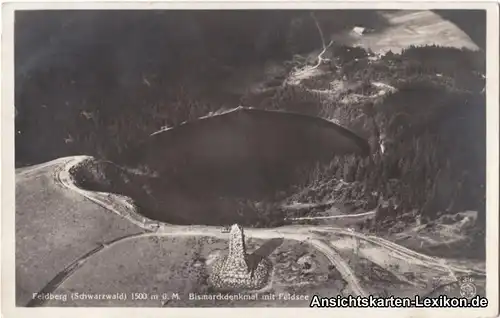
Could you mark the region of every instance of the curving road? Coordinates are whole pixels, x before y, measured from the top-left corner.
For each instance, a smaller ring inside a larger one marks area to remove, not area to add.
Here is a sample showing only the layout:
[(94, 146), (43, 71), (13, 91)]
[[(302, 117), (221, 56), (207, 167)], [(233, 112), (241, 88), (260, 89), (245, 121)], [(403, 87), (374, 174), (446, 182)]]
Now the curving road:
[[(18, 177), (29, 177), (44, 169), (51, 168), (55, 182), (70, 191), (78, 194), (125, 219), (146, 231), (146, 233), (133, 234), (107, 242), (85, 254), (68, 266), (51, 280), (40, 292), (48, 292), (53, 291), (74, 272), (93, 256), (110, 247), (141, 237), (165, 236), (173, 237), (200, 236), (227, 239), (226, 234), (221, 232), (220, 228), (212, 226), (178, 226), (150, 220), (135, 212), (134, 206), (122, 197), (105, 193), (89, 191), (76, 187), (69, 172), (71, 168), (91, 158), (86, 156), (76, 156), (58, 159), (44, 164), (16, 171)], [(356, 272), (340, 254), (333, 243), (328, 238), (333, 236), (350, 238), (358, 242), (362, 242), (387, 253), (391, 253), (404, 260), (439, 272), (450, 273), (471, 274), (485, 276), (485, 272), (449, 265), (446, 261), (413, 251), (385, 239), (331, 226), (287, 226), (276, 228), (249, 228), (245, 230), (245, 235), (250, 238), (265, 239), (282, 238), (307, 243), (326, 256), (331, 264), (339, 271), (342, 277), (347, 283), (352, 293), (358, 296), (366, 296), (370, 294), (364, 289)], [(343, 217), (352, 217), (350, 214)]]

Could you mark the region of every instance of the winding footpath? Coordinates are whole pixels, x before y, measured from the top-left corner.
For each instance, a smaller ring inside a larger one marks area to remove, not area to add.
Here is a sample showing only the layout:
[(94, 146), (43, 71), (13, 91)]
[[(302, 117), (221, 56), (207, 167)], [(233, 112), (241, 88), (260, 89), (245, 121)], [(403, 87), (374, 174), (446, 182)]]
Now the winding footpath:
[[(68, 190), (75, 192), (110, 211), (117, 214), (143, 229), (144, 233), (129, 235), (105, 243), (77, 259), (49, 282), (40, 292), (46, 293), (54, 290), (89, 259), (104, 250), (131, 240), (149, 237), (209, 237), (223, 239), (228, 239), (227, 234), (222, 232), (220, 227), (198, 225), (194, 226), (186, 226), (172, 225), (148, 219), (137, 213), (133, 205), (118, 196), (106, 193), (88, 191), (77, 187), (72, 180), (70, 169), (92, 158), (87, 156), (76, 156), (63, 158), (44, 164), (21, 170), (16, 173), (21, 176), (27, 176), (41, 169), (51, 165), (55, 166), (54, 175), (55, 181)], [(452, 266), (440, 259), (416, 252), (382, 238), (363, 234), (347, 229), (330, 226), (321, 226), (295, 225), (275, 228), (251, 228), (245, 229), (245, 237), (259, 239), (268, 239), (281, 238), (309, 244), (327, 257), (329, 261), (340, 273), (342, 277), (347, 283), (352, 293), (358, 296), (368, 296), (369, 294), (363, 287), (356, 273), (330, 242), (328, 237), (343, 236), (367, 243), (389, 253), (393, 253), (406, 260), (438, 271), (485, 276), (485, 272)], [(351, 214), (344, 217), (352, 217)], [(31, 307), (37, 304), (31, 303)]]

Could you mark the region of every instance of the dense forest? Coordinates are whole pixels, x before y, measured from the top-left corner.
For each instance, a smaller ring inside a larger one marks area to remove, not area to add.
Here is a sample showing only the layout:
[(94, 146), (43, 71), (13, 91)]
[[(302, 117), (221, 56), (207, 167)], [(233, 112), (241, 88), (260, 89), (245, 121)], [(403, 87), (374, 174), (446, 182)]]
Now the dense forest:
[[(366, 138), (372, 145), (371, 157), (339, 157), (307, 174), (302, 185), (296, 187), (292, 199), (303, 202), (320, 202), (333, 198), (367, 209), (385, 205), (380, 215), (391, 217), (414, 210), (430, 219), (442, 214), (475, 209), (484, 217), (485, 201), (485, 101), (483, 92), (485, 68), (484, 53), (436, 46), (410, 47), (400, 53), (389, 52), (381, 55), (363, 49), (334, 44), (329, 49), (329, 61), (321, 66), (322, 75), (291, 82), (292, 73), (317, 63), (307, 58), (308, 53), (324, 46), (316, 23), (326, 32), (349, 30), (356, 25), (377, 29), (384, 28), (386, 22), (372, 11), (354, 10), (337, 13), (331, 11), (317, 12), (314, 16), (305, 11), (211, 12), (207, 11), (155, 12), (26, 12), (16, 14), (16, 166), (24, 166), (70, 155), (84, 154), (119, 164), (129, 149), (163, 127), (171, 127), (213, 112), (242, 105), (265, 109), (288, 110), (333, 120)], [(227, 87), (227, 78), (245, 78), (250, 68), (261, 69), (270, 61), (281, 66), (279, 73), (265, 78), (266, 90), (241, 92)], [(262, 215), (257, 225), (276, 225), (275, 216), (259, 210)], [(377, 95), (380, 83), (392, 89), (385, 94)], [(99, 167), (84, 172), (87, 179), (93, 179)], [(332, 91), (327, 99), (320, 91)]]

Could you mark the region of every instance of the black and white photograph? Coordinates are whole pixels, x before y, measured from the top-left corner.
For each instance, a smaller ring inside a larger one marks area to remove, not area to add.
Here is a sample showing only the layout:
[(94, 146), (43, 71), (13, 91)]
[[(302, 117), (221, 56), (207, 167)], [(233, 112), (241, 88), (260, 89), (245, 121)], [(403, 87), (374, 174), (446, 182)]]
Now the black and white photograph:
[(1, 278), (12, 280), (14, 307), (133, 307), (164, 308), (249, 307), (310, 308), (461, 308), (455, 311), (463, 315), (469, 310), (498, 310), (498, 300), (488, 293), (490, 275), (486, 257), (498, 252), (498, 234), (489, 231), (488, 200), (499, 200), (487, 183), (499, 180), (487, 164), (487, 108), (499, 105), (488, 105), (487, 9), (434, 9), (315, 8), (261, 9), (185, 8), (121, 9), (118, 2), (112, 9), (72, 9), (71, 5), (56, 8), (13, 10), (13, 77), (2, 81), (11, 81), (13, 104), (2, 103), (3, 114), (10, 107), (12, 133), (13, 184), (3, 184), (14, 192), (12, 208), (14, 276)]

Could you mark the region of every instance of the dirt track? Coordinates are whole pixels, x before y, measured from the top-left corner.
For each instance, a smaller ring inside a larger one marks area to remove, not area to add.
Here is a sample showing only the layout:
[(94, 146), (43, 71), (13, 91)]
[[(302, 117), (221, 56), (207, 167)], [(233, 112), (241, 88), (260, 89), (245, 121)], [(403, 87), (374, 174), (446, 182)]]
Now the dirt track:
[[(309, 244), (327, 257), (329, 261), (338, 271), (347, 284), (354, 295), (364, 296), (370, 294), (363, 285), (360, 278), (361, 273), (346, 260), (340, 250), (350, 250), (350, 253), (358, 248), (360, 242), (367, 248), (376, 250), (376, 258), (387, 256), (382, 262), (386, 264), (403, 261), (414, 270), (423, 270), (451, 277), (467, 274), (479, 276), (485, 276), (485, 272), (480, 270), (474, 270), (452, 265), (446, 261), (415, 252), (385, 239), (331, 226), (286, 226), (277, 228), (265, 229), (245, 229), (245, 237), (253, 239), (270, 239), (277, 238)], [(68, 170), (89, 157), (83, 156), (78, 156), (59, 159), (45, 164), (19, 170), (17, 174), (18, 179), (30, 177), (40, 173), (51, 174), (55, 181), (66, 189), (70, 193), (76, 193), (119, 215), (135, 225), (141, 227), (147, 233), (137, 234), (132, 234), (102, 242), (100, 246), (80, 257), (60, 271), (45, 287), (42, 292), (53, 292), (62, 283), (88, 261), (103, 251), (112, 249), (118, 245), (148, 237), (210, 237), (220, 239), (226, 239), (226, 234), (222, 233), (220, 228), (211, 226), (179, 226), (166, 224), (149, 220), (135, 213), (131, 204), (118, 197), (110, 198), (110, 194), (86, 191), (76, 187), (72, 182)], [(402, 277), (401, 273), (396, 273), (394, 269), (386, 268), (397, 276)], [(19, 250), (18, 253), (30, 253), (30, 250)]]
[[(92, 261), (99, 257), (105, 257), (108, 253), (145, 239), (162, 237), (168, 239), (168, 245), (175, 249), (176, 239), (190, 237), (228, 239), (218, 226), (178, 226), (166, 224), (148, 219), (137, 213), (133, 205), (125, 198), (110, 194), (86, 191), (75, 186), (68, 170), (89, 157), (82, 156), (63, 158), (28, 168), (19, 169), (16, 174), (16, 192), (18, 186), (23, 190), (16, 197), (16, 231), (22, 234), (16, 237), (16, 288), (18, 306), (24, 306), (33, 292), (56, 292), (67, 282), (71, 288), (72, 278), (87, 266), (96, 266)], [(485, 270), (459, 267), (452, 260), (445, 260), (428, 256), (411, 250), (380, 237), (371, 236), (337, 227), (325, 226), (288, 226), (268, 229), (246, 229), (246, 238), (264, 240), (278, 238), (309, 245), (324, 255), (339, 272), (354, 295), (367, 295), (372, 293), (365, 279), (366, 273), (351, 261), (364, 258), (381, 266), (401, 281), (405, 280), (405, 273), (412, 272), (424, 275), (418, 279), (406, 279), (415, 283), (411, 285), (411, 293), (416, 294), (422, 291), (420, 284), (433, 275), (444, 276), (453, 281), (458, 276), (468, 274), (484, 278)], [(411, 44), (437, 44), (478, 49), (467, 36), (452, 24), (439, 18), (436, 14), (427, 11), (418, 13), (405, 12), (386, 16), (392, 25), (378, 33), (356, 37), (351, 34), (339, 36), (337, 40), (351, 44), (359, 44), (375, 51), (384, 50), (398, 51)], [(232, 85), (239, 87), (248, 87), (247, 80)], [(122, 274), (142, 276), (142, 271)], [(104, 271), (101, 275), (105, 281), (108, 273)], [(334, 216), (339, 220), (350, 216)], [(92, 278), (81, 274), (83, 280)], [(30, 140), (29, 145), (39, 144)], [(180, 245), (180, 249), (190, 246)]]

